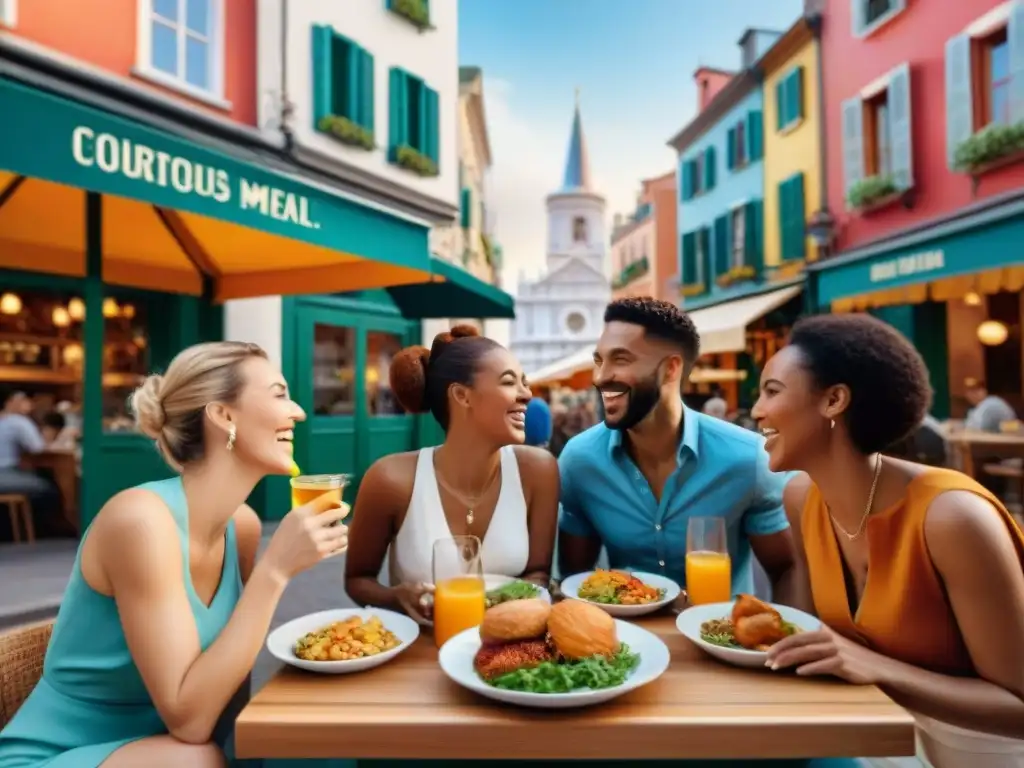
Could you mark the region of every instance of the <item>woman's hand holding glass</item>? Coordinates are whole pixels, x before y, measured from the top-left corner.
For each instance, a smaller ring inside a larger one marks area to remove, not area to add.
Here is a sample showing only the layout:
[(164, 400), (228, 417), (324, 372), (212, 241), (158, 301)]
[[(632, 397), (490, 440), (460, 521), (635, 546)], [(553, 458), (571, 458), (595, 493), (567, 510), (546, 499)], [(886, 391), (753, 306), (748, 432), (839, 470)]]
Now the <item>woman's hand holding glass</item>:
[(294, 508), (282, 519), (269, 544), (263, 559), (273, 572), (288, 580), (325, 559), (346, 552), (348, 544), (348, 527), (340, 523), (350, 512), (350, 506), (325, 493), (304, 505)]

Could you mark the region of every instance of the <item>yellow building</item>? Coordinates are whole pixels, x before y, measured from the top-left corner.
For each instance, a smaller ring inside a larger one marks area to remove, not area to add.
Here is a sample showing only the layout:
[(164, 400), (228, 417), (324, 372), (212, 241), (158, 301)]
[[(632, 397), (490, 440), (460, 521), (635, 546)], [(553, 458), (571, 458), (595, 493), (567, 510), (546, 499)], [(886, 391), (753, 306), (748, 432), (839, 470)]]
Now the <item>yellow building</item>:
[(763, 74), (764, 162), (764, 267), (777, 278), (800, 274), (805, 262), (817, 260), (817, 247), (805, 234), (805, 225), (815, 211), (824, 208), (822, 146), (820, 126), (820, 81), (818, 19), (801, 18), (775, 43), (758, 64)]

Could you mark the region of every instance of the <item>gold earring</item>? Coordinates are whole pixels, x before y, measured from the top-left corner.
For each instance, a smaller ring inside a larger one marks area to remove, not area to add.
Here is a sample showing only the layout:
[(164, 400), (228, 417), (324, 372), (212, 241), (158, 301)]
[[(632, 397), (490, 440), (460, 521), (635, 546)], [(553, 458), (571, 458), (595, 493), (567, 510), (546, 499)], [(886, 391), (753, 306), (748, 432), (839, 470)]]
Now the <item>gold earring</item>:
[(834, 429), (836, 423), (834, 418), (832, 419), (830, 419), (830, 429)]
[(229, 428), (228, 434), (228, 438), (227, 442), (226, 447), (228, 451), (232, 451), (236, 440), (237, 435), (236, 426), (232, 423)]

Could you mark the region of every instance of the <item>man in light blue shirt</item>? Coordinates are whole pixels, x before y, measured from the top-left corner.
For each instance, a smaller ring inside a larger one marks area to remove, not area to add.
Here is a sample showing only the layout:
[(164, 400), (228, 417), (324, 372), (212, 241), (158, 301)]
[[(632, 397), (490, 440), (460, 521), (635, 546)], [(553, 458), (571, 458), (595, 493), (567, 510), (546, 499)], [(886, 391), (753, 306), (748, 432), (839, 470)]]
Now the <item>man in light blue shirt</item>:
[(559, 459), (561, 477), (560, 568), (562, 576), (593, 569), (603, 544), (612, 568), (628, 568), (663, 574), (685, 587), (686, 524), (694, 516), (724, 517), (732, 565), (732, 592), (753, 593), (752, 561), (756, 555), (772, 583), (774, 600), (784, 603), (794, 587), (795, 547), (782, 502), (787, 476), (770, 472), (761, 435), (684, 407), (679, 388), (699, 355), (699, 336), (690, 318), (676, 305), (642, 296), (614, 301), (605, 309), (605, 327), (595, 351), (594, 384), (601, 394), (606, 419), (568, 442)]

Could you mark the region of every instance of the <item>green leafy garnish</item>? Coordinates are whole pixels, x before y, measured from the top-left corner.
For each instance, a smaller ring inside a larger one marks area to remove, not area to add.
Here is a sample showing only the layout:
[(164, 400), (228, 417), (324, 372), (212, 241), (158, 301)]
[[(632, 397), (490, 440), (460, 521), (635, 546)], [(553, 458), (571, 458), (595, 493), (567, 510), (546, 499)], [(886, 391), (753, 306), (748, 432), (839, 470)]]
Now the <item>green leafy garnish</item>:
[(701, 633), (700, 637), (703, 641), (713, 645), (729, 648), (743, 649), (735, 640), (732, 634), (724, 633)]
[(536, 598), (540, 595), (540, 588), (532, 583), (520, 580), (515, 580), (490, 591), (485, 594), (486, 608), (502, 603), (516, 600)]
[(516, 670), (489, 681), (490, 685), (501, 689), (541, 694), (566, 693), (582, 689), (598, 690), (622, 685), (641, 660), (639, 654), (631, 652), (626, 644), (622, 644), (618, 652), (610, 659), (600, 656), (574, 661), (555, 662), (547, 661), (534, 668)]

